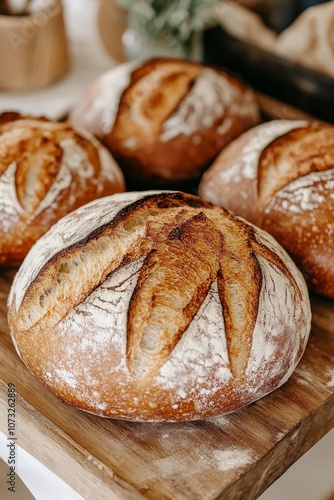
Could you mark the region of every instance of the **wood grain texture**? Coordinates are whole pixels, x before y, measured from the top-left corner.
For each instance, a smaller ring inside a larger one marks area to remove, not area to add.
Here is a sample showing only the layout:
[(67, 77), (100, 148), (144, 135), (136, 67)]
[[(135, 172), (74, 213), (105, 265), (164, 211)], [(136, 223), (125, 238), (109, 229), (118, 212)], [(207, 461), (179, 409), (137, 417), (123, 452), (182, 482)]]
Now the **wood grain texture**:
[(206, 421), (181, 424), (141, 424), (103, 419), (79, 411), (59, 401), (36, 380), (19, 360), (10, 339), (6, 317), (6, 301), (12, 276), (3, 274), (0, 279), (0, 430), (6, 433), (6, 383), (15, 383), (18, 395), (17, 414), (17, 432), (19, 444), (69, 484), (86, 499), (141, 498), (158, 499), (233, 499), (240, 498), (255, 499), (294, 462), (334, 426), (334, 301), (312, 297), (313, 313), (313, 327), (308, 347), (295, 373), (284, 386), (258, 402), (230, 415)]

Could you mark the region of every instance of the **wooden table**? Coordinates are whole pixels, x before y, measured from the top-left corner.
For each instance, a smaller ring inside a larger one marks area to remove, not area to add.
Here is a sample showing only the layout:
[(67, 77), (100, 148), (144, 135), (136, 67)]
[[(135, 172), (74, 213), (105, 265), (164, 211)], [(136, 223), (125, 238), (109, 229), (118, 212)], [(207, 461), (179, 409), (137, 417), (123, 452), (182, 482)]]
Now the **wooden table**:
[[(140, 498), (189, 500), (234, 499), (255, 499), (334, 426), (334, 301), (312, 296), (313, 324), (309, 343), (301, 361), (294, 374), (284, 386), (257, 402), (230, 415), (206, 421), (178, 424), (141, 424), (103, 419), (79, 411), (58, 400), (35, 379), (18, 358), (10, 339), (6, 317), (6, 299), (13, 277), (3, 272), (0, 276), (0, 430), (7, 435), (7, 383), (14, 383), (17, 391), (17, 442), (88, 500), (136, 499)], [(264, 96), (258, 96), (262, 109), (267, 116), (299, 118), (301, 114)]]

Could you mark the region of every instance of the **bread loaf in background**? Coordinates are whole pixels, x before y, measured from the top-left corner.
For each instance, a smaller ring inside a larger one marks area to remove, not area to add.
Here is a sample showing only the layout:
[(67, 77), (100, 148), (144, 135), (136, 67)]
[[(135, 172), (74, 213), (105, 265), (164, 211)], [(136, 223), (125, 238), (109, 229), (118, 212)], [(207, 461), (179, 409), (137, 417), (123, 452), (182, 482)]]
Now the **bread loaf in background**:
[(0, 266), (13, 266), (19, 264), (35, 241), (50, 228), (50, 226), (67, 213), (96, 198), (125, 190), (123, 175), (109, 152), (90, 134), (75, 131), (70, 124), (53, 122), (42, 118), (23, 117), (16, 113), (5, 113), (0, 116)]
[(71, 113), (70, 119), (76, 127), (85, 129), (96, 135), (110, 149), (125, 173), (127, 185), (135, 189), (139, 186), (169, 186), (191, 181), (199, 180), (201, 174), (226, 144), (259, 121), (259, 111), (253, 92), (239, 81), (223, 72), (203, 65), (183, 60), (163, 59), (157, 59), (141, 62), (126, 63), (118, 66), (101, 77), (88, 88)]
[(260, 125), (237, 139), (223, 151), (203, 177), (199, 189), (201, 195), (215, 204), (223, 206), (239, 214), (272, 234), (293, 258), (307, 279), (313, 291), (334, 298), (334, 126), (304, 121), (278, 120)]
[(92, 202), (68, 215), (57, 223), (32, 248), (16, 275), (9, 297), (9, 324), (14, 344), (24, 363), (56, 395), (76, 407), (102, 416), (133, 420), (182, 421), (212, 417), (235, 410), (264, 396), (285, 382), (291, 374), (302, 356), (310, 330), (310, 309), (307, 288), (302, 276), (289, 257), (272, 237), (228, 212), (197, 197), (176, 192), (121, 193)]

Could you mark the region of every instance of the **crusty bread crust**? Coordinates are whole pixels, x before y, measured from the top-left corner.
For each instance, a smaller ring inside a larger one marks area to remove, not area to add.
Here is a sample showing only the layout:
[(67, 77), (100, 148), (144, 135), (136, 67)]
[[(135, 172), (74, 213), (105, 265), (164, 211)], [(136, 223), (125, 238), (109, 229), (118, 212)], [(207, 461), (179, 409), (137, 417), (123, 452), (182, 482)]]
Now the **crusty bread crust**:
[(227, 207), (272, 234), (289, 253), (302, 271), (310, 286), (315, 292), (334, 298), (334, 127), (326, 124), (300, 121), (277, 120), (257, 127), (238, 138), (224, 150), (203, 177), (199, 189), (201, 195), (219, 206)]
[(95, 198), (115, 193), (125, 189), (122, 173), (108, 151), (90, 134), (76, 132), (71, 125), (53, 122), (43, 118), (22, 117), (16, 113), (4, 113), (0, 118), (0, 266), (11, 266), (19, 264), (37, 239), (48, 230), (50, 226), (64, 215)]
[(260, 398), (285, 382), (296, 366), (304, 350), (310, 329), (310, 308), (306, 285), (301, 275), (283, 249), (268, 235), (228, 212), (197, 197), (176, 192), (143, 192), (121, 194), (95, 201), (77, 210), (61, 220), (32, 248), (15, 278), (9, 298), (9, 323), (13, 340), (19, 354), (30, 370), (59, 397), (84, 410), (104, 416), (134, 420), (184, 420), (206, 418), (232, 411)]
[(199, 179), (201, 174), (226, 144), (246, 130), (259, 122), (259, 113), (253, 92), (234, 78), (221, 71), (199, 64), (181, 60), (167, 59), (156, 59), (149, 61), (122, 65), (105, 74), (88, 89), (71, 114), (71, 120), (77, 127), (85, 129), (95, 134), (108, 147), (124, 170), (128, 182), (150, 183), (159, 187), (182, 182)]

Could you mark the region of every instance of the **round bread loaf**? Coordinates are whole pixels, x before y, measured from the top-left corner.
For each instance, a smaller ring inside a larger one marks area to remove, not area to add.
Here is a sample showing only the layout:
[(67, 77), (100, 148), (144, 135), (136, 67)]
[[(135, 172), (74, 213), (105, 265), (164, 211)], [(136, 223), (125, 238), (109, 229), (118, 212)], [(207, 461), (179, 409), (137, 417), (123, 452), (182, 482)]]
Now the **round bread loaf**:
[(71, 211), (96, 198), (125, 190), (123, 175), (109, 152), (90, 134), (75, 131), (71, 125), (47, 120), (43, 118), (22, 117), (16, 113), (6, 113), (0, 116), (0, 266), (13, 266), (19, 264), (37, 239), (49, 229), (52, 224)]
[(16, 275), (9, 297), (9, 323), (14, 344), (23, 361), (40, 380), (60, 398), (84, 410), (103, 416), (134, 420), (181, 421), (211, 417), (235, 410), (262, 397), (286, 381), (302, 356), (310, 331), (310, 308), (306, 285), (300, 273), (283, 249), (268, 235), (226, 211), (194, 196), (162, 191), (120, 194), (94, 201), (63, 218), (33, 247)]
[(88, 89), (71, 114), (70, 118), (74, 125), (87, 130), (96, 135), (110, 149), (125, 173), (127, 184), (136, 188), (143, 185), (167, 186), (172, 184), (199, 179), (201, 174), (226, 144), (259, 121), (259, 113), (253, 92), (234, 78), (221, 71), (189, 61), (168, 59), (156, 59), (144, 62), (127, 63), (119, 66), (102, 76)]
[(200, 194), (215, 204), (220, 205), (232, 210), (273, 235), (282, 246), (287, 250), (303, 273), (312, 289), (316, 292), (334, 298), (334, 127), (329, 125), (304, 121), (275, 120), (257, 127), (237, 139), (224, 150), (203, 178), (200, 185)]

